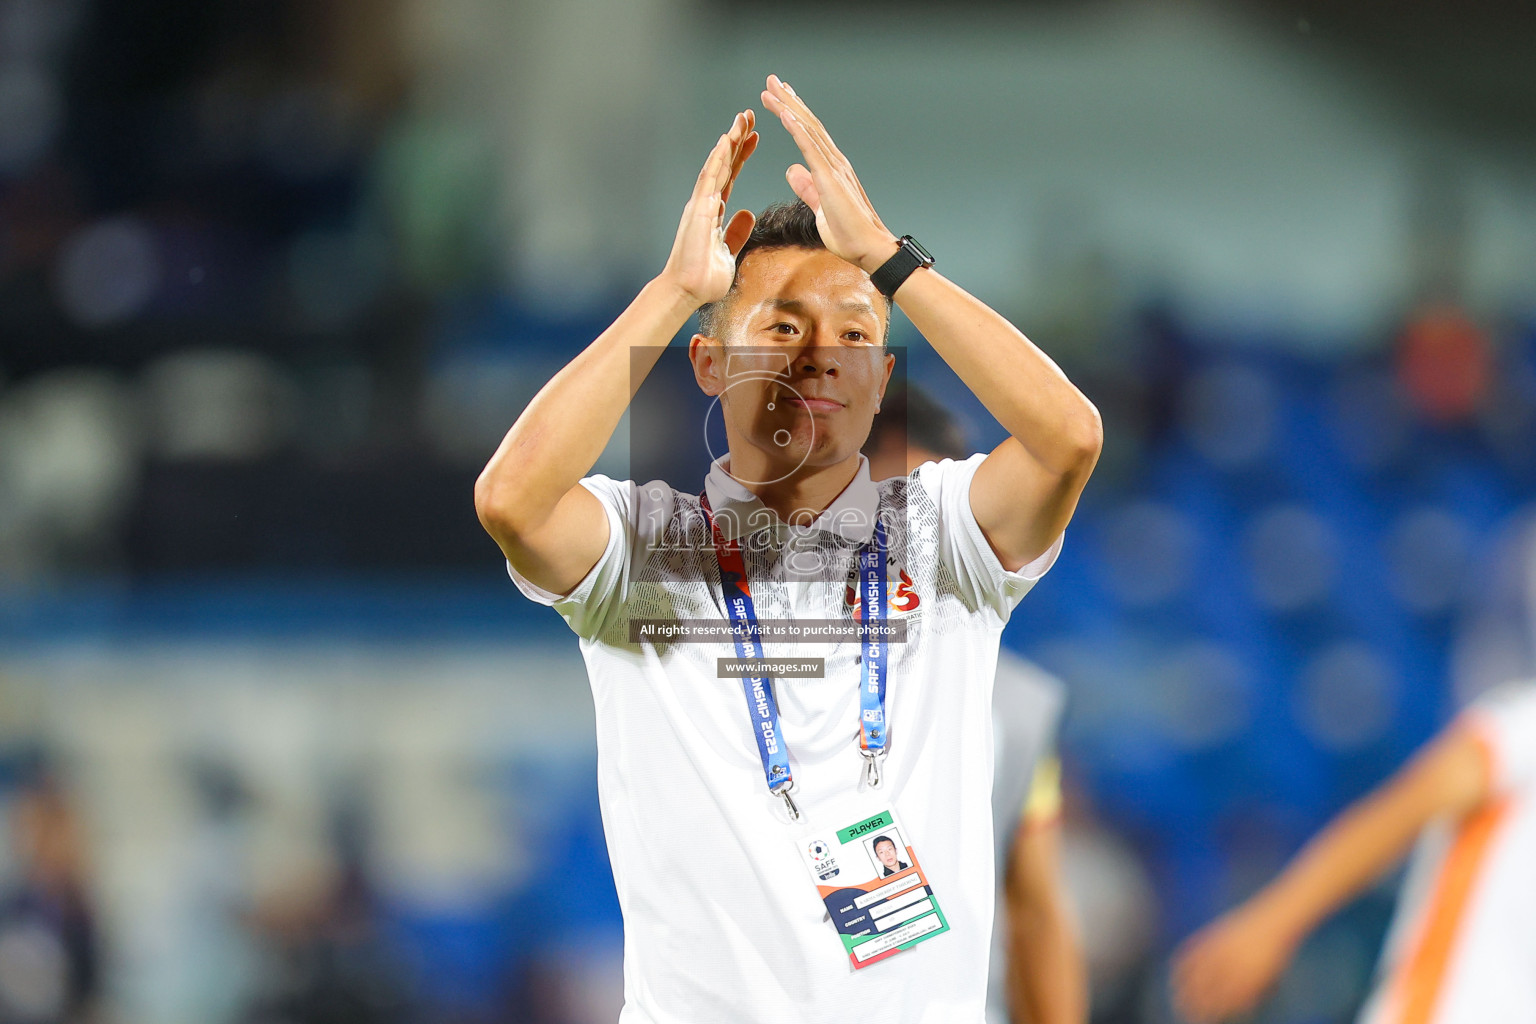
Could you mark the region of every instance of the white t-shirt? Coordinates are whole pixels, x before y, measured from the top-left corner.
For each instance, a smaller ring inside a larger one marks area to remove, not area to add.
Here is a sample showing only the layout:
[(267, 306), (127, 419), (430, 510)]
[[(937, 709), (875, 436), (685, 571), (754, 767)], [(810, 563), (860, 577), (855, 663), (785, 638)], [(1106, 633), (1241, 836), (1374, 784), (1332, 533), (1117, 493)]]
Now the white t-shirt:
[(1361, 1014), (1360, 1024), (1495, 1024), (1536, 1021), (1536, 685), (1527, 684), (1491, 693), (1469, 707), (1461, 721), (1481, 739), (1490, 762), (1493, 794), (1484, 806), (1458, 822), (1440, 822), (1425, 831), (1413, 857), (1382, 959), (1379, 984)]
[[(880, 1021), (884, 1024), (981, 1024), (993, 906), (991, 689), (1000, 633), (1013, 607), (1054, 562), (1062, 541), (1018, 573), (1005, 572), (973, 517), (968, 492), (980, 456), (923, 465), (910, 476), (873, 483), (862, 458), (858, 476), (810, 528), (792, 530), (716, 464), (705, 481), (710, 503), (726, 535), (739, 537), (758, 619), (852, 619), (855, 553), (871, 534), (876, 510), (888, 527), (890, 619), (906, 619), (907, 642), (889, 647), (888, 749), (879, 796), (901, 818), (951, 930), (855, 973), (798, 851), (799, 834), (780, 799), (768, 793), (740, 678), (718, 678), (716, 659), (736, 654), (729, 643), (630, 642), (633, 619), (724, 619), (715, 549), (697, 498), (657, 481), (643, 485), (596, 476), (582, 481), (607, 509), (611, 535), (605, 553), (585, 579), (564, 599), (511, 575), (527, 596), (556, 608), (580, 638), (597, 709), (599, 799), (625, 928), (625, 1024)], [(825, 657), (825, 679), (777, 679), (775, 689), (799, 805), (809, 821), (863, 787), (863, 761), (855, 742), (859, 716), (859, 644), (769, 644), (767, 657)], [(811, 582), (791, 581), (787, 568), (809, 551), (846, 568)]]

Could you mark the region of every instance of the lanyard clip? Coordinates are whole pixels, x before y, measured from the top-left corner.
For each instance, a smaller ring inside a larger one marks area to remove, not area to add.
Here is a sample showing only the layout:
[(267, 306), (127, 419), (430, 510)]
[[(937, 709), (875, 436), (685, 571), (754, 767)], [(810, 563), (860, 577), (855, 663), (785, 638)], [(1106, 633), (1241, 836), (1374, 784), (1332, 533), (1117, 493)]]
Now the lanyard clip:
[(867, 785), (872, 788), (878, 788), (882, 782), (881, 768), (885, 754), (883, 749), (878, 752), (860, 749), (866, 760), (865, 771), (865, 780)]
[(801, 814), (791, 795), (791, 791), (793, 788), (793, 782), (791, 781), (774, 792), (783, 799), (787, 810), (792, 820), (799, 821)]

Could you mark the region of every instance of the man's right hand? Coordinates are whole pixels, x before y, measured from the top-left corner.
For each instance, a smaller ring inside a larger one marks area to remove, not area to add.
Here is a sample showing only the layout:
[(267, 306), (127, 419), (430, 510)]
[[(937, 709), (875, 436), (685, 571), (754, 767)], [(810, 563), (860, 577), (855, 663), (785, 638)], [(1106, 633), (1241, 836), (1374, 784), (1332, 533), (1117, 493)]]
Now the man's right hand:
[(686, 206), (668, 264), (608, 329), (541, 389), (506, 435), (475, 484), (475, 505), (479, 518), (515, 570), (534, 585), (556, 594), (568, 594), (592, 570), (607, 547), (610, 529), (606, 511), (596, 497), (579, 483), (609, 442), (640, 380), (698, 307), (726, 296), (734, 281), (735, 259), (756, 221), (744, 210), (724, 224), (724, 209), (737, 174), (758, 143), (751, 110), (740, 113), (709, 154)]
[(661, 278), (688, 298), (696, 306), (716, 301), (728, 294), (735, 276), (735, 257), (749, 237), (756, 220), (750, 211), (740, 210), (726, 223), (724, 214), (734, 182), (746, 160), (754, 153), (758, 140), (754, 112), (749, 109), (737, 114), (729, 131), (720, 137), (704, 164), (682, 216), (672, 250)]

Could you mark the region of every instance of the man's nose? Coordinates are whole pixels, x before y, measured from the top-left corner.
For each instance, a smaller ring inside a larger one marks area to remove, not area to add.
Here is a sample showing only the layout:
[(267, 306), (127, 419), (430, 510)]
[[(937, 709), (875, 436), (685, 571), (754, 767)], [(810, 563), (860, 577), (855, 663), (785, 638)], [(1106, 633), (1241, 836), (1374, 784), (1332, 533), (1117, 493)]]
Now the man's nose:
[(799, 372), (806, 375), (816, 375), (837, 376), (840, 369), (839, 354), (836, 346), (821, 344), (815, 338), (798, 355), (795, 364)]

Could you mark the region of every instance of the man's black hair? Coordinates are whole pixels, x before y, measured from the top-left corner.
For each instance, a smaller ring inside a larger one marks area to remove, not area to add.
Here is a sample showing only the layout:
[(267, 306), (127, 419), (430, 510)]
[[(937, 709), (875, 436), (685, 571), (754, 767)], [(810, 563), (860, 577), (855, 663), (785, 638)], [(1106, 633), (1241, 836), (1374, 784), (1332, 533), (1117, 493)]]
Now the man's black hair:
[(897, 849), (898, 855), (901, 849), (889, 835), (881, 835), (874, 840), (872, 844), (872, 849), (878, 847), (880, 842), (887, 842)]
[[(734, 259), (738, 274), (743, 261), (751, 252), (762, 249), (795, 248), (817, 250), (826, 248), (817, 228), (814, 211), (802, 200), (772, 203), (758, 215), (751, 234)], [(731, 290), (724, 298), (701, 306), (698, 311), (699, 333), (713, 338), (720, 327), (728, 304), (737, 287), (734, 279)], [(886, 329), (888, 335), (891, 312), (891, 300), (885, 297)]]
[(881, 412), (875, 417), (870, 435), (863, 448), (865, 455), (871, 455), (890, 437), (909, 447), (925, 449), (943, 458), (963, 460), (971, 454), (963, 429), (953, 415), (909, 380), (903, 388), (893, 387), (882, 403)]

